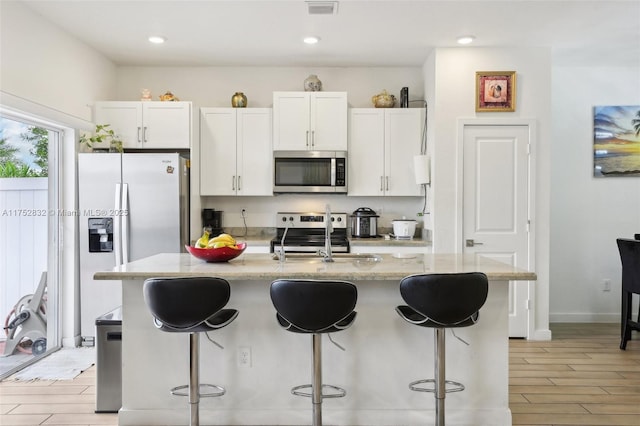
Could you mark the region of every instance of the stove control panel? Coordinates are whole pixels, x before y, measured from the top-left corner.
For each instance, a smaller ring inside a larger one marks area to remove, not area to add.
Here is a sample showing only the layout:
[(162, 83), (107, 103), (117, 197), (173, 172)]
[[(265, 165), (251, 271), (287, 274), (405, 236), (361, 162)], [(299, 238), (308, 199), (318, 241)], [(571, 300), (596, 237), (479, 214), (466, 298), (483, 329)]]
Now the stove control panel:
[[(278, 212), (276, 220), (276, 228), (283, 228), (290, 227), (297, 228), (325, 228), (325, 213), (303, 212)], [(334, 228), (347, 228), (347, 213), (331, 213), (331, 221)]]

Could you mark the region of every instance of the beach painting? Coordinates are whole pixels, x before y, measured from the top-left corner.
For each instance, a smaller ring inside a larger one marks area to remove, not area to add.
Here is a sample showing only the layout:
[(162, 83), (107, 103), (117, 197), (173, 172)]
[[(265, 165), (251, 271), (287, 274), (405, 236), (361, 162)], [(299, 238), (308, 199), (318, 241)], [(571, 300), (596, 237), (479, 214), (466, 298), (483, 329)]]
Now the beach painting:
[(640, 177), (640, 105), (633, 106), (594, 106), (594, 177), (625, 176)]

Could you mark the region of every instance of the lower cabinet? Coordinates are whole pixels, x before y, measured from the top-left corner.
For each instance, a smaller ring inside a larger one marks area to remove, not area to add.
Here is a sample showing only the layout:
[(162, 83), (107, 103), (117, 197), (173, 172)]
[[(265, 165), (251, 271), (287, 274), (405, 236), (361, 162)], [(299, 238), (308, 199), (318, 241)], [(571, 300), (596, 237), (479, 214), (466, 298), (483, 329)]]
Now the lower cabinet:
[(413, 156), (420, 154), (424, 119), (424, 110), (420, 108), (351, 108), (349, 118), (349, 129), (348, 196), (421, 196), (422, 186), (415, 183)]
[(272, 115), (271, 108), (201, 108), (200, 113), (200, 196), (226, 196), (231, 195), (254, 196), (273, 195)]

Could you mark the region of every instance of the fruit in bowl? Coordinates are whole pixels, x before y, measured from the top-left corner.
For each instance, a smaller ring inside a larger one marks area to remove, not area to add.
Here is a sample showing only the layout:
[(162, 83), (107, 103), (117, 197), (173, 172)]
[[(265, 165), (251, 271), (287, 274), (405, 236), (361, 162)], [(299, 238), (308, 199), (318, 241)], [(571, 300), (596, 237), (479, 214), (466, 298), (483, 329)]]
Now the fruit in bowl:
[(223, 233), (211, 239), (209, 232), (205, 230), (200, 238), (196, 242), (194, 246), (185, 245), (186, 250), (195, 257), (210, 262), (224, 262), (235, 258), (243, 253), (246, 248), (246, 243), (238, 243), (231, 235)]

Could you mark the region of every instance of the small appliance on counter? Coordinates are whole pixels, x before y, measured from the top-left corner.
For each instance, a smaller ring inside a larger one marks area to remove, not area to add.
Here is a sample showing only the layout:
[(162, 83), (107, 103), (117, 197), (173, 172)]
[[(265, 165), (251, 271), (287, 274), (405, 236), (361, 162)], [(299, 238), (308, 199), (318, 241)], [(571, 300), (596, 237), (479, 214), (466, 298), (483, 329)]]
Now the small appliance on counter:
[(367, 207), (360, 207), (354, 211), (350, 217), (351, 236), (361, 238), (373, 238), (378, 237), (377, 230), (377, 220), (379, 217), (375, 211)]
[(217, 211), (214, 209), (209, 209), (207, 208), (202, 210), (202, 226), (208, 230), (212, 236), (218, 235), (224, 232), (222, 225), (222, 211)]
[(396, 219), (392, 220), (393, 228), (393, 233), (396, 239), (405, 240), (412, 240), (414, 236), (417, 224), (416, 220), (404, 217), (401, 219)]

